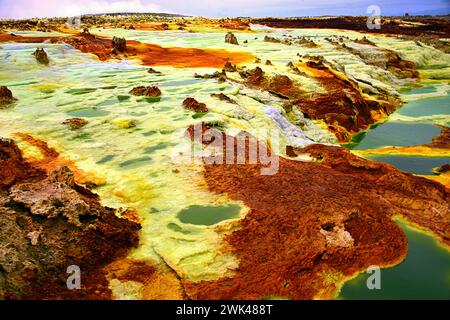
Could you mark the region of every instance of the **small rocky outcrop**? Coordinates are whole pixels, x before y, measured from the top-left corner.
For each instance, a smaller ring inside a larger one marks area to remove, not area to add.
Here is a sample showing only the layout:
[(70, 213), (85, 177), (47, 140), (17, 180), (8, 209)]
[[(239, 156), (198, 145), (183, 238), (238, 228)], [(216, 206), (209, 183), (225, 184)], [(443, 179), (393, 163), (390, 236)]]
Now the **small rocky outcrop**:
[(196, 99), (189, 97), (185, 99), (182, 104), (184, 108), (192, 111), (199, 112), (208, 112), (208, 109), (205, 103), (201, 103), (196, 100)]
[(151, 74), (161, 74), (161, 72), (156, 70), (152, 68), (149, 68), (147, 72)]
[(446, 164), (441, 166), (440, 166), (433, 169), (433, 171), (434, 173), (440, 175), (438, 174), (442, 174), (445, 173), (450, 172), (450, 164)]
[(48, 55), (47, 54), (43, 48), (37, 48), (33, 54), (38, 62), (45, 65), (48, 65), (49, 63)]
[(239, 45), (238, 41), (236, 37), (232, 32), (228, 32), (225, 36), (225, 43), (231, 43), (229, 44)]
[(0, 86), (0, 108), (4, 107), (12, 103), (17, 100), (17, 99), (13, 97), (11, 90), (9, 89), (5, 86)]
[(113, 50), (115, 50), (118, 52), (125, 52), (126, 50), (126, 39), (124, 38), (116, 37), (114, 36), (112, 40)]
[(222, 101), (229, 102), (227, 103), (237, 104), (236, 101), (235, 101), (226, 95), (222, 93), (215, 93), (211, 94), (211, 96), (216, 98)]
[(220, 82), (225, 82), (226, 80), (226, 73), (224, 69), (223, 68), (221, 72), (217, 71), (212, 74), (203, 74), (203, 75), (195, 73), (194, 76), (194, 78), (207, 79), (217, 79), (219, 83)]
[[(107, 282), (100, 270), (105, 264), (126, 254), (129, 248), (137, 245), (140, 224), (116, 217), (114, 209), (102, 206), (97, 195), (75, 183), (72, 171), (66, 167), (60, 167), (48, 173), (26, 162), (15, 143), (8, 139), (0, 139), (0, 167), (7, 170), (0, 170), (0, 219), (2, 227), (0, 233), (0, 299), (91, 299), (108, 297)], [(69, 290), (66, 285), (67, 268), (72, 265), (79, 266), (82, 276), (82, 286), (80, 290)]]
[(63, 121), (62, 124), (66, 125), (70, 127), (70, 129), (74, 130), (79, 129), (85, 126), (89, 122), (85, 119), (81, 118), (71, 118)]
[(156, 97), (160, 97), (161, 96), (161, 92), (159, 88), (156, 86), (139, 86), (134, 88), (128, 93), (138, 96)]
[(236, 72), (237, 70), (237, 66), (232, 64), (231, 62), (227, 61), (224, 66), (223, 70), (227, 72)]

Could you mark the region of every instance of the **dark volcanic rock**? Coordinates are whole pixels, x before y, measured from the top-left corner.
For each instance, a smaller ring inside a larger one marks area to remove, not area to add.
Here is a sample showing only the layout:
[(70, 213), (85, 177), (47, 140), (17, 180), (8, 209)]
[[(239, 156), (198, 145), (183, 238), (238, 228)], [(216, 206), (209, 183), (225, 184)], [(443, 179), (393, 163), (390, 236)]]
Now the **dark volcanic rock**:
[(13, 97), (11, 90), (10, 90), (5, 86), (0, 86), (0, 108), (6, 106), (11, 103), (17, 100), (17, 99)]
[(217, 71), (212, 74), (207, 74), (201, 75), (196, 73), (194, 74), (194, 78), (209, 79), (213, 79), (217, 78), (218, 79), (226, 77), (226, 74), (224, 69), (223, 68), (221, 72)]
[(201, 103), (196, 100), (193, 98), (189, 97), (184, 100), (182, 105), (183, 105), (184, 108), (190, 110), (197, 112), (207, 112), (208, 110), (208, 109), (205, 103)]
[(36, 58), (36, 59), (39, 63), (47, 65), (48, 63), (49, 65), (49, 60), (47, 54), (43, 48), (37, 48), (35, 52), (33, 53)]
[(155, 86), (139, 86), (134, 88), (128, 93), (138, 96), (158, 97), (161, 96), (161, 92), (159, 88)]
[(227, 61), (224, 66), (223, 70), (227, 72), (235, 72), (237, 71), (237, 67), (238, 66), (234, 65), (228, 61)]
[(72, 130), (74, 130), (79, 129), (89, 123), (88, 122), (88, 121), (82, 118), (71, 118), (63, 121), (62, 124), (68, 125)]
[(120, 52), (122, 52), (126, 51), (126, 40), (125, 38), (121, 38), (117, 37), (114, 36), (112, 40), (112, 44), (114, 49)]
[[(30, 165), (23, 159), (19, 149), (11, 140), (0, 139), (0, 219), (1, 223), (0, 234), (0, 299), (59, 299), (76, 298), (89, 299), (108, 298), (110, 294), (106, 280), (98, 270), (105, 264), (125, 254), (130, 247), (137, 245), (139, 224), (117, 217), (113, 209), (101, 206), (97, 195), (75, 183), (72, 171), (66, 167), (61, 167), (48, 174)], [(72, 265), (78, 265), (81, 270), (81, 290), (69, 290), (66, 285), (67, 268)]]
[(225, 42), (228, 43), (236, 45), (239, 45), (238, 41), (236, 37), (232, 32), (228, 32), (225, 37)]

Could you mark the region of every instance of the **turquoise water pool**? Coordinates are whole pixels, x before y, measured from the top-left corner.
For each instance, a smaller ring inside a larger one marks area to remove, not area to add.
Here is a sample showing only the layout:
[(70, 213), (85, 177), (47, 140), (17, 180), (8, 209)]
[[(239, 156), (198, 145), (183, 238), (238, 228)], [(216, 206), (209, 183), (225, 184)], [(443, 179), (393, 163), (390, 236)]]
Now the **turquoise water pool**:
[(399, 223), (406, 235), (409, 243), (408, 255), (402, 263), (393, 268), (381, 269), (381, 289), (375, 289), (369, 290), (366, 283), (370, 274), (362, 273), (356, 278), (346, 283), (342, 289), (339, 298), (342, 299), (450, 299), (450, 255), (448, 251), (440, 246), (435, 239), (428, 235), (420, 232), (409, 227), (403, 223)]

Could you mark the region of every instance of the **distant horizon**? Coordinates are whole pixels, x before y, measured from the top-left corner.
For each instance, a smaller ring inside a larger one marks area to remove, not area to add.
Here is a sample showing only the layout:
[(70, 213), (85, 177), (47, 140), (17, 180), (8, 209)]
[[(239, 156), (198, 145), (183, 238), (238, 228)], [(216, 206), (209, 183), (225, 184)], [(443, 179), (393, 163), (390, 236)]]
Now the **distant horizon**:
[[(153, 16), (163, 15), (169, 17), (174, 17), (197, 18), (197, 17), (211, 19), (234, 19), (239, 18), (262, 19), (266, 18), (283, 19), (308, 18), (345, 17), (366, 17), (370, 14), (358, 15), (314, 15), (292, 16), (244, 16), (210, 17), (198, 15), (189, 15), (181, 13), (165, 12), (108, 12), (106, 13), (87, 13), (79, 15), (80, 17), (93, 16), (99, 16), (106, 15), (104, 16), (115, 15), (155, 15)], [(54, 19), (71, 18), (75, 16), (57, 16), (39, 17), (35, 17), (23, 18), (0, 18), (0, 20), (22, 20), (45, 19)], [(437, 17), (441, 17), (450, 16), (450, 13), (438, 14), (409, 14), (408, 12), (408, 17), (420, 17), (424, 16)], [(405, 15), (381, 15), (381, 17), (405, 17)]]
[(206, 0), (195, 0), (189, 1), (179, 0), (56, 0), (0, 0), (0, 19), (60, 18), (87, 15), (112, 14), (123, 13), (150, 14), (154, 13), (193, 16), (191, 17), (220, 18), (246, 17), (257, 18), (269, 17), (280, 18), (304, 17), (349, 16), (366, 16), (371, 14), (367, 12), (368, 6), (377, 5), (381, 11), (381, 16), (404, 16), (407, 12), (410, 16), (427, 15), (450, 15), (450, 5), (448, 0), (429, 0), (425, 4), (420, 0), (399, 0), (395, 1), (383, 0), (358, 0), (354, 1), (348, 0), (229, 0), (225, 2)]

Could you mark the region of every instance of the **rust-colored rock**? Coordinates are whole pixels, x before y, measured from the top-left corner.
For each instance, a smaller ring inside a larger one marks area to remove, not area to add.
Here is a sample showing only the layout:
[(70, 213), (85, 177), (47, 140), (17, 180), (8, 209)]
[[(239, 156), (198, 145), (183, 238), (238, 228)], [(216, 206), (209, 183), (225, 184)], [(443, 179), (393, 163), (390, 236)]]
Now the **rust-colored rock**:
[(279, 97), (286, 99), (299, 99), (304, 93), (297, 84), (292, 81), (288, 76), (284, 75), (276, 75), (272, 77), (266, 75), (260, 67), (256, 67), (254, 70), (244, 71), (240, 73), (241, 77), (244, 78), (245, 82), (248, 86), (255, 87), (265, 90)]
[(211, 96), (219, 99), (219, 100), (234, 104), (237, 104), (236, 101), (235, 101), (226, 95), (222, 93), (214, 93), (212, 94), (211, 95)]
[[(2, 251), (0, 258), (0, 297), (4, 299), (93, 299), (110, 298), (108, 284), (100, 269), (105, 264), (125, 254), (130, 247), (137, 245), (139, 224), (116, 217), (113, 209), (101, 206), (98, 196), (75, 183), (72, 172), (65, 166), (48, 174), (34, 167), (25, 161), (16, 145), (11, 140), (3, 139), (0, 142), (0, 167), (8, 168), (6, 177), (3, 169), (0, 173), (0, 219), (2, 223), (0, 235)], [(72, 265), (77, 265), (81, 268), (82, 280), (80, 290), (69, 290), (66, 285), (67, 268)]]
[(85, 119), (81, 118), (71, 118), (63, 121), (62, 124), (64, 124), (70, 127), (70, 129), (74, 130), (79, 129), (85, 126), (89, 122)]
[(400, 99), (389, 97), (379, 97), (387, 100), (374, 100), (365, 98), (355, 83), (335, 72), (328, 67), (319, 59), (308, 60), (303, 66), (303, 68), (315, 74), (314, 78), (326, 89), (326, 93), (322, 93), (316, 94), (312, 97), (307, 97), (300, 99), (296, 102), (296, 106), (309, 118), (322, 120), (328, 125), (328, 129), (336, 135), (339, 141), (345, 142), (350, 140), (353, 134), (368, 128), (372, 124), (385, 117), (396, 110), (401, 104)]
[(189, 97), (185, 99), (182, 104), (184, 108), (192, 111), (199, 112), (208, 112), (208, 109), (205, 103), (201, 103), (191, 97)]
[(159, 88), (155, 86), (139, 86), (134, 88), (128, 93), (138, 96), (158, 97), (161, 96), (161, 92)]

